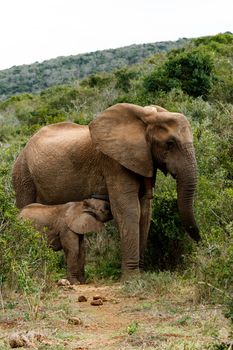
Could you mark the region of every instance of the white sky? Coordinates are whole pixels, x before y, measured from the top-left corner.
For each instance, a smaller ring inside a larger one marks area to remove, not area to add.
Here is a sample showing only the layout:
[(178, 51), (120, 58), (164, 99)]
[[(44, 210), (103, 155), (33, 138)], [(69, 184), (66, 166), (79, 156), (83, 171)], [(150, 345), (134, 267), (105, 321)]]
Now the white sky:
[(195, 37), (207, 35), (212, 35), (222, 32), (229, 31), (233, 32), (233, 0), (0, 0), (0, 69), (8, 68), (14, 65), (27, 64), (52, 58), (111, 48), (115, 48), (133, 44), (145, 43), (169, 40), (176, 40), (182, 37)]

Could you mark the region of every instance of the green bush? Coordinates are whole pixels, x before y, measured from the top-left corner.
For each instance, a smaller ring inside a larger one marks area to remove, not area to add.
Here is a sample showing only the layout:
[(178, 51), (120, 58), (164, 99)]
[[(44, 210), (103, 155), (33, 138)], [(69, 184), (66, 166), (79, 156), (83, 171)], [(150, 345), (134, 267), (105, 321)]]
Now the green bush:
[(125, 67), (115, 71), (116, 84), (116, 88), (121, 90), (126, 93), (129, 92), (130, 89), (132, 85), (132, 79), (136, 78), (137, 77), (137, 73), (131, 69), (131, 70)]
[(87, 262), (86, 271), (87, 279), (91, 280), (100, 279), (106, 279), (115, 280), (120, 277), (120, 268), (121, 264), (120, 251), (120, 239), (119, 234), (116, 229), (113, 223), (109, 222), (104, 232), (90, 235), (86, 235), (87, 247)]
[(214, 36), (207, 36), (199, 38), (193, 40), (194, 45), (198, 47), (199, 46), (204, 45), (208, 47), (214, 47), (216, 50), (216, 46), (223, 47), (223, 46), (233, 44), (233, 34), (231, 33), (225, 33), (223, 34), (218, 34)]
[(233, 53), (233, 37), (232, 33), (226, 33), (224, 34), (219, 34), (211, 37), (209, 36), (193, 40), (193, 45), (200, 50), (204, 50), (210, 54), (214, 57), (214, 68), (216, 79), (210, 91), (208, 99), (214, 102), (216, 101), (221, 101), (229, 103), (232, 103), (233, 99), (233, 74), (232, 70), (233, 58), (232, 51)]
[(166, 62), (150, 74), (144, 79), (144, 87), (146, 91), (150, 93), (158, 91), (163, 91), (167, 92), (175, 88), (180, 88), (189, 95), (195, 97), (201, 96), (206, 99), (212, 86), (214, 77), (213, 72), (213, 62), (210, 56), (206, 53), (198, 50), (186, 51), (181, 50), (179, 51), (170, 53)]
[(18, 218), (18, 211), (15, 207), (13, 202), (14, 194), (11, 187), (10, 170), (11, 163), (15, 157), (16, 146), (0, 149), (0, 156), (1, 160), (0, 169), (0, 254), (0, 283), (15, 288), (24, 289), (25, 292), (29, 288), (33, 289), (34, 281), (41, 279), (47, 283), (50, 275), (57, 269), (58, 257), (52, 250), (48, 248), (45, 239), (33, 228)]
[(80, 86), (95, 88), (102, 88), (108, 86), (111, 80), (112, 80), (112, 76), (110, 74), (104, 73), (100, 73), (96, 74), (93, 74), (88, 77), (84, 79), (80, 82)]
[(229, 301), (233, 296), (233, 217), (232, 213), (233, 195), (233, 189), (229, 187), (224, 188), (223, 183), (207, 179), (204, 175), (199, 178), (199, 185), (197, 203), (197, 215), (201, 230), (203, 242), (198, 249), (194, 257), (195, 272), (197, 281), (198, 292), (201, 298), (217, 302)]
[(175, 186), (175, 181), (170, 178), (166, 179), (163, 175), (158, 174), (157, 184), (152, 207), (152, 221), (151, 223), (145, 260), (146, 269), (160, 271), (166, 270), (173, 271), (177, 269), (184, 269), (185, 257), (192, 251), (192, 241), (182, 227), (178, 211), (177, 202), (177, 198)]

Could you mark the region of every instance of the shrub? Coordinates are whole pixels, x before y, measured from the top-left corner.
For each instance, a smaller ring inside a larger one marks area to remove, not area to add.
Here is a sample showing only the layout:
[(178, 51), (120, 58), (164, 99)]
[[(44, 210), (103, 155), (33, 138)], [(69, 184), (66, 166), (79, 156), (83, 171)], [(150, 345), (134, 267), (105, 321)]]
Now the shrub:
[(158, 176), (155, 194), (152, 207), (152, 220), (148, 240), (147, 250), (145, 260), (146, 268), (150, 270), (155, 270), (159, 271), (164, 270), (168, 270), (173, 271), (184, 267), (185, 256), (191, 252), (192, 248), (192, 241), (182, 227), (178, 211), (176, 193), (173, 180), (164, 178), (162, 176)]
[(199, 182), (199, 186), (197, 202), (197, 213), (199, 224), (200, 224), (203, 243), (198, 249), (194, 257), (195, 272), (198, 283), (197, 285), (200, 298), (219, 302), (227, 301), (233, 296), (233, 277), (232, 273), (233, 269), (233, 218), (232, 214), (233, 192), (232, 188), (228, 187), (224, 188), (221, 182), (217, 185), (217, 181), (210, 180), (201, 175)]
[(80, 86), (95, 88), (102, 88), (108, 86), (112, 78), (110, 74), (106, 73), (99, 73), (97, 74), (93, 74), (88, 77), (84, 79), (80, 82)]
[(86, 265), (87, 278), (92, 280), (96, 278), (103, 279), (108, 278), (112, 280), (116, 280), (120, 275), (121, 258), (120, 257), (120, 239), (119, 234), (116, 229), (113, 223), (111, 221), (104, 232), (96, 234), (86, 235), (87, 247), (87, 267)]
[(131, 87), (131, 80), (137, 76), (137, 73), (133, 71), (126, 68), (122, 68), (115, 71), (116, 83), (116, 88), (120, 89), (125, 92), (128, 93)]
[(0, 171), (0, 233), (0, 283), (14, 288), (25, 289), (33, 289), (33, 281), (37, 279), (42, 278), (47, 283), (49, 277), (56, 268), (58, 258), (54, 252), (48, 248), (46, 242), (38, 232), (29, 225), (18, 219), (18, 212), (13, 203), (13, 194), (10, 183), (10, 165), (15, 156), (15, 147), (3, 148), (0, 151), (1, 160)]
[(144, 79), (144, 87), (147, 92), (163, 91), (167, 92), (174, 88), (180, 88), (189, 95), (195, 97), (201, 96), (206, 99), (212, 86), (214, 77), (213, 74), (213, 61), (207, 53), (200, 51), (183, 51), (179, 51), (170, 53), (166, 62), (151, 73)]

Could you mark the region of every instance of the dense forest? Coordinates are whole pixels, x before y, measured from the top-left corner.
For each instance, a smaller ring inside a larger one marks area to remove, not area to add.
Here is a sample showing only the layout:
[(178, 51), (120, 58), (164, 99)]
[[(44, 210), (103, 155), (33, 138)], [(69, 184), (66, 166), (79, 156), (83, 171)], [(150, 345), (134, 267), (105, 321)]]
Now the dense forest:
[[(46, 280), (56, 280), (62, 273), (64, 264), (60, 255), (54, 253), (38, 240), (38, 234), (29, 226), (19, 221), (14, 203), (14, 195), (11, 183), (11, 167), (16, 157), (31, 135), (43, 125), (67, 120), (86, 125), (100, 112), (111, 105), (120, 102), (134, 103), (143, 106), (153, 104), (160, 105), (171, 111), (178, 111), (186, 115), (192, 125), (199, 172), (198, 188), (195, 200), (195, 209), (203, 241), (198, 246), (189, 239), (181, 226), (177, 210), (175, 181), (159, 172), (153, 204), (153, 214), (147, 251), (146, 266), (148, 271), (170, 271), (179, 274), (195, 285), (198, 296), (195, 300), (220, 304), (223, 310), (224, 315), (233, 321), (233, 194), (232, 182), (233, 178), (233, 35), (227, 33), (190, 40), (184, 47), (176, 48), (166, 52), (153, 53), (159, 48), (155, 45), (135, 46), (125, 49), (100, 52), (88, 55), (63, 58), (29, 66), (24, 66), (1, 72), (1, 82), (5, 79), (5, 90), (1, 87), (2, 98), (24, 90), (31, 92), (11, 96), (0, 102), (0, 230), (0, 284), (6, 288), (18, 288), (27, 292), (32, 292), (46, 269)], [(89, 240), (87, 272), (89, 278), (97, 278), (118, 279), (120, 271), (119, 241), (114, 224), (109, 224), (104, 238)], [(86, 60), (86, 65), (76, 73), (78, 60)], [(44, 89), (47, 85), (63, 84)], [(73, 80), (68, 85), (63, 82)], [(70, 70), (71, 75), (65, 74)]]
[(29, 92), (38, 92), (48, 87), (55, 85), (69, 83), (95, 73), (102, 72), (108, 72), (121, 67), (134, 64), (141, 61), (147, 57), (159, 52), (165, 52), (174, 48), (179, 48), (185, 45), (189, 40), (184, 38), (176, 41), (169, 41), (138, 45), (133, 45), (125, 47), (94, 52), (57, 58), (48, 60), (41, 63), (37, 62), (29, 65), (13, 66), (12, 68), (0, 71), (0, 100), (18, 93)]

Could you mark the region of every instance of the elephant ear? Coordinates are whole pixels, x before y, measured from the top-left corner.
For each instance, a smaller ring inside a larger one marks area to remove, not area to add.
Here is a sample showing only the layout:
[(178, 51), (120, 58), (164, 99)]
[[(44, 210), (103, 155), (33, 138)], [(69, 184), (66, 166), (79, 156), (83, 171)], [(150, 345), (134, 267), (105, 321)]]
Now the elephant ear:
[(91, 213), (85, 212), (82, 211), (82, 207), (79, 207), (77, 211), (77, 205), (73, 204), (72, 204), (67, 211), (65, 217), (65, 221), (69, 229), (74, 232), (78, 234), (82, 234), (101, 231), (104, 227), (104, 224), (91, 215)]
[(111, 158), (115, 160), (128, 169), (136, 173), (146, 177), (151, 177), (153, 174), (153, 165), (150, 147), (146, 138), (146, 129), (147, 125), (145, 121), (146, 109), (137, 105), (123, 103), (115, 105), (107, 109), (89, 124), (90, 131), (92, 140), (97, 149)]

